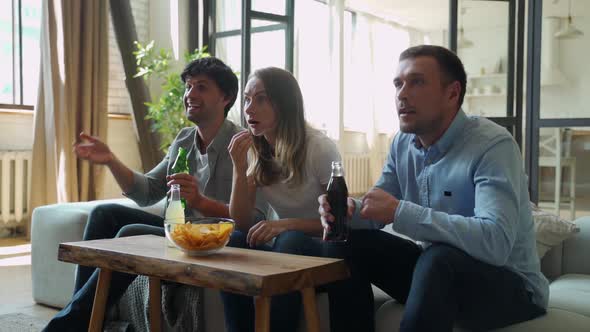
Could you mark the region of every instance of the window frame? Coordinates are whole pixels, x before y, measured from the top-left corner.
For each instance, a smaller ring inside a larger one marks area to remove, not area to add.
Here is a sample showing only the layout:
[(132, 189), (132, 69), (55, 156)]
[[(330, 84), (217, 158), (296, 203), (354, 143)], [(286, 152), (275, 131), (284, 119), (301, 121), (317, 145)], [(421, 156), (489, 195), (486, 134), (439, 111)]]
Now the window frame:
[(11, 55), (12, 69), (11, 73), (13, 89), (12, 90), (12, 103), (0, 103), (0, 110), (9, 110), (32, 111), (34, 110), (34, 105), (24, 104), (24, 97), (23, 56), (23, 47), (22, 4), (22, 0), (12, 0), (11, 5), (12, 21), (11, 19), (12, 41), (12, 48)]

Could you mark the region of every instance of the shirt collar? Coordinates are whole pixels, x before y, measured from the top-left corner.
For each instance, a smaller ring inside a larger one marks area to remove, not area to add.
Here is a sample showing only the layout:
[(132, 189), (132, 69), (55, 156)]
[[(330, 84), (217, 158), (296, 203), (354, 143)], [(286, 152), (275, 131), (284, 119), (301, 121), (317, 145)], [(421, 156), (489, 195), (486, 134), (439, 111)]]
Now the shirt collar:
[[(451, 124), (437, 142), (431, 146), (443, 154), (449, 149), (454, 142), (456, 137), (460, 134), (467, 119), (467, 116), (461, 108), (457, 113)], [(417, 149), (421, 149), (423, 146), (417, 135), (413, 135), (413, 137), (411, 141)]]
[(221, 151), (229, 145), (229, 141), (233, 135), (231, 122), (229, 120), (225, 119), (217, 133), (214, 138), (206, 149), (207, 153), (212, 150), (212, 151), (219, 152)]
[[(217, 133), (211, 142), (206, 148), (206, 154), (210, 151), (222, 151), (229, 143), (229, 141), (233, 135), (231, 122), (229, 120), (225, 119)], [(194, 150), (197, 155), (201, 155), (198, 146), (200, 139), (197, 128), (196, 126), (194, 129), (194, 143), (190, 150)]]
[(457, 113), (451, 124), (440, 139), (434, 144), (437, 148), (441, 154), (445, 154), (450, 148), (462, 131), (465, 123), (467, 119), (466, 115), (461, 108)]

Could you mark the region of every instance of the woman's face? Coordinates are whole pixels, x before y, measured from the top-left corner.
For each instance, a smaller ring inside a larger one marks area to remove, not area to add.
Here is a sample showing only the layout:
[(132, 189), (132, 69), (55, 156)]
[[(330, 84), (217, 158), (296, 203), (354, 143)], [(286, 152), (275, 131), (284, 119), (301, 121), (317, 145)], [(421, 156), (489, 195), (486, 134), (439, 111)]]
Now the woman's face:
[(271, 101), (267, 95), (262, 81), (258, 77), (254, 77), (248, 81), (244, 93), (244, 109), (246, 120), (251, 131), (254, 136), (259, 136), (264, 135), (268, 142), (274, 145), (275, 132), (277, 124), (277, 117)]

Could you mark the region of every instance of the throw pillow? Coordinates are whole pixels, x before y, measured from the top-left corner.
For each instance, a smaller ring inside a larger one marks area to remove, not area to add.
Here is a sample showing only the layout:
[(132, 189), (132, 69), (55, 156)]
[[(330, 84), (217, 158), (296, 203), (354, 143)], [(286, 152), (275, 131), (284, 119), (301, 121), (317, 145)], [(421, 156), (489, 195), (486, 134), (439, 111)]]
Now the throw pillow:
[(556, 246), (568, 238), (579, 232), (580, 228), (573, 222), (562, 219), (556, 215), (540, 209), (535, 204), (531, 203), (531, 206), (536, 236), (537, 252), (540, 260), (552, 247)]

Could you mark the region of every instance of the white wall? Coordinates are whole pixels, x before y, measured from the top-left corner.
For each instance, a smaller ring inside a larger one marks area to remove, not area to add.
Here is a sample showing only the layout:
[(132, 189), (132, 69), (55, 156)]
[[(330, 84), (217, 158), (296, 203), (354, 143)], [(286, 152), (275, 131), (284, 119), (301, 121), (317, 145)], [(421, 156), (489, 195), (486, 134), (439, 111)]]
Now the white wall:
[[(188, 48), (188, 22), (190, 13), (188, 11), (188, 0), (170, 0), (168, 1), (149, 1), (149, 35), (148, 40), (154, 40), (156, 48), (164, 48), (172, 50), (174, 59), (178, 61), (175, 68), (180, 72), (184, 66), (184, 54)], [(159, 95), (161, 91), (160, 82), (156, 80), (150, 80), (149, 87), (153, 97)]]
[[(107, 143), (111, 148), (114, 154), (126, 165), (133, 170), (142, 171), (141, 159), (139, 153), (137, 141), (132, 121), (128, 119), (114, 118), (110, 118), (108, 124), (108, 132)], [(104, 182), (97, 197), (102, 198), (117, 198), (121, 197), (121, 191), (113, 176), (107, 169), (105, 172)]]
[(5, 150), (28, 150), (32, 149), (33, 139), (33, 114), (25, 112), (19, 113), (4, 113), (0, 111), (0, 151)]
[[(108, 132), (107, 143), (115, 154), (120, 159), (129, 167), (135, 170), (141, 170), (141, 162), (138, 150), (136, 138), (131, 120), (122, 118), (115, 118), (111, 117), (108, 121)], [(8, 113), (0, 113), (0, 150), (31, 150), (33, 142), (33, 113), (25, 113), (16, 114)], [(121, 197), (121, 192), (113, 177), (108, 170), (105, 173), (104, 183), (99, 194), (99, 198), (116, 198)]]

